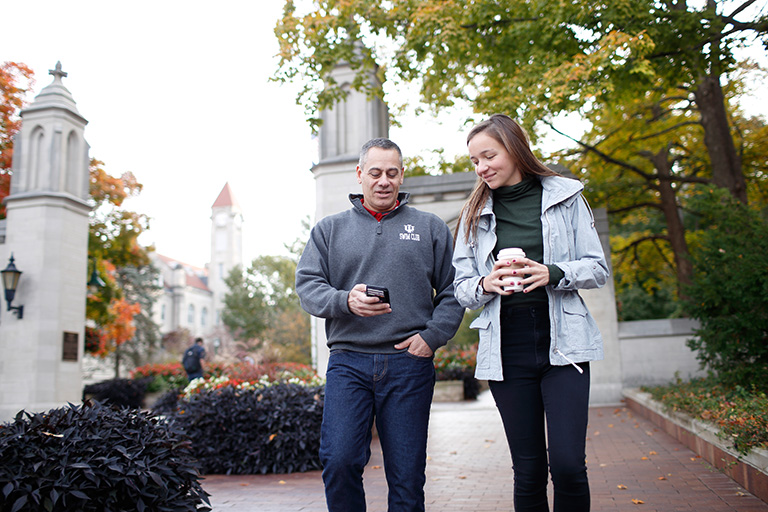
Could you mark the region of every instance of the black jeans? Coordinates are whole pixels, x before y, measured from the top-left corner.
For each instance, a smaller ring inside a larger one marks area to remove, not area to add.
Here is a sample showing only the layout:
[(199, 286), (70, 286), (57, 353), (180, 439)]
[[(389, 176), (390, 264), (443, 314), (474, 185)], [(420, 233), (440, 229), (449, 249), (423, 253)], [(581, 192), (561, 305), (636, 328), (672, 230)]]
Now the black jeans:
[(549, 364), (550, 338), (550, 323), (546, 306), (536, 307), (502, 308), (501, 325), (503, 381), (490, 381), (490, 387), (503, 422), (513, 462), (514, 476), (514, 511), (519, 512), (545, 512), (549, 510), (547, 498), (548, 468), (551, 473), (554, 489), (554, 512), (584, 512), (590, 509), (590, 500), (585, 451), (590, 375), (588, 363), (579, 363), (584, 372), (580, 373), (572, 366), (553, 366)]

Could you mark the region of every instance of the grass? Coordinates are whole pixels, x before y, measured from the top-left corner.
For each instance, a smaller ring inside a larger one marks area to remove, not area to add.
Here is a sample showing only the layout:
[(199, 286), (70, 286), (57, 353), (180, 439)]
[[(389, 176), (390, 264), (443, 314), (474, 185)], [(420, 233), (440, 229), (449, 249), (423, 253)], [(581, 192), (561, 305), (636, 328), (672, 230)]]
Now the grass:
[(643, 390), (651, 394), (653, 398), (672, 410), (684, 412), (691, 416), (711, 423), (719, 428), (719, 435), (722, 439), (732, 442), (735, 449), (742, 454), (746, 454), (755, 447), (768, 448), (768, 399), (765, 392), (755, 389), (747, 389), (741, 386), (725, 386), (713, 377), (706, 377), (684, 382), (680, 380), (668, 386), (644, 387)]

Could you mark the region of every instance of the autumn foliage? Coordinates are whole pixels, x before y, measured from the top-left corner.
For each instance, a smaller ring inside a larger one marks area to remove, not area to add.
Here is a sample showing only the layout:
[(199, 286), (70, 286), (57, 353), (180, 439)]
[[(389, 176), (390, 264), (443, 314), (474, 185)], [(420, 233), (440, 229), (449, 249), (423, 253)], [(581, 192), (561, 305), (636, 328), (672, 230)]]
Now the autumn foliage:
[(11, 172), (13, 153), (13, 138), (21, 126), (21, 120), (18, 114), (25, 104), (24, 96), (34, 83), (32, 70), (23, 63), (11, 62), (0, 63), (0, 218), (5, 218), (5, 208), (1, 203), (10, 191)]

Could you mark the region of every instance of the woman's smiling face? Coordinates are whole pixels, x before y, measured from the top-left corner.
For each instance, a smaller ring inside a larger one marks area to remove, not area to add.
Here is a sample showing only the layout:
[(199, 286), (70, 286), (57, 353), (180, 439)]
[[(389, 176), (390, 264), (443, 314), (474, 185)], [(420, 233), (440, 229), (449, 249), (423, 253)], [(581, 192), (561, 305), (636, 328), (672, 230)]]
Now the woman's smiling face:
[(476, 134), (469, 142), (468, 147), (470, 158), (475, 167), (475, 172), (490, 188), (494, 190), (500, 187), (513, 185), (522, 181), (522, 175), (513, 161), (512, 157), (503, 145), (484, 131)]

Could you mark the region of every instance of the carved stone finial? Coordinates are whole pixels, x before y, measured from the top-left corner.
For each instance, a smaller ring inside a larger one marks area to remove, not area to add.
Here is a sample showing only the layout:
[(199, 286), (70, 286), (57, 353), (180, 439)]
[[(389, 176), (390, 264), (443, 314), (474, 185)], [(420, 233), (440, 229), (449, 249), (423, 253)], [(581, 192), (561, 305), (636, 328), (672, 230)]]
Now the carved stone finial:
[(49, 74), (54, 76), (54, 81), (61, 82), (61, 79), (68, 76), (68, 73), (62, 71), (61, 61), (58, 61), (56, 64), (55, 69), (51, 70), (49, 70)]

